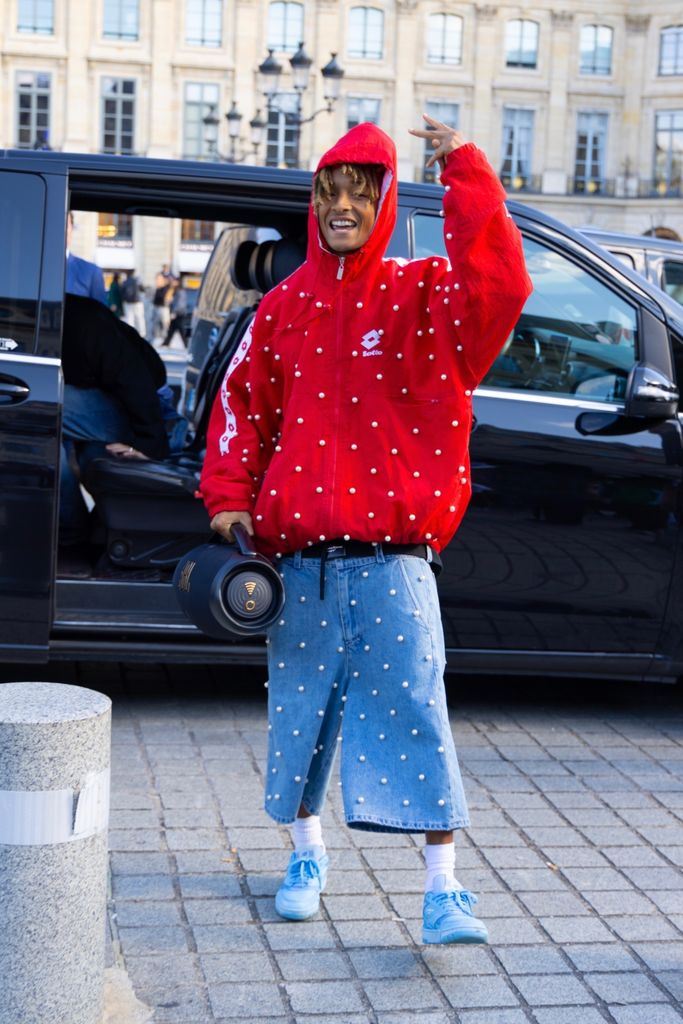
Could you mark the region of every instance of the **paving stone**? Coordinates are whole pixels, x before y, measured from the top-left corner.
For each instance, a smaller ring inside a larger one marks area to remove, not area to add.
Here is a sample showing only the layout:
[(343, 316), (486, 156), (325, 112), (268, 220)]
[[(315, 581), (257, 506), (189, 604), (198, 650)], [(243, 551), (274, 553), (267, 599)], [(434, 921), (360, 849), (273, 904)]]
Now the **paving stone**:
[(325, 893), (323, 897), (323, 902), (331, 919), (335, 922), (345, 920), (377, 920), (390, 918), (392, 913), (377, 895), (352, 895), (336, 896)]
[(115, 916), (118, 927), (138, 927), (145, 926), (150, 928), (179, 925), (181, 924), (180, 905), (170, 901), (142, 900), (144, 901), (119, 901), (116, 906)]
[(173, 828), (165, 830), (166, 840), (170, 850), (215, 850), (227, 848), (225, 835), (221, 830), (208, 828)]
[(214, 1014), (218, 1017), (230, 1015), (243, 1019), (248, 1015), (255, 1015), (259, 1018), (268, 1018), (278, 1016), (286, 1009), (277, 986), (256, 982), (249, 983), (210, 984), (208, 989), (210, 1004)]
[(166, 926), (162, 927), (121, 927), (117, 930), (122, 950), (125, 956), (141, 953), (177, 951), (182, 952), (188, 952), (188, 945), (184, 928), (177, 926)]
[(236, 871), (238, 863), (237, 856), (227, 849), (213, 850), (175, 851), (174, 857), (179, 875), (187, 874), (228, 873)]
[(542, 917), (539, 922), (555, 943), (584, 942), (588, 943), (617, 941), (604, 924), (594, 917)]
[(407, 978), (420, 977), (423, 973), (422, 965), (413, 952), (407, 949), (387, 949), (376, 948), (368, 949), (351, 950), (349, 955), (355, 970), (360, 978), (370, 979), (377, 978)]
[(546, 866), (542, 868), (534, 869), (499, 869), (499, 874), (511, 888), (518, 893), (548, 891), (567, 891), (567, 884), (559, 873)]
[(631, 973), (586, 974), (583, 979), (603, 1001), (612, 1005), (639, 1003), (654, 1003), (667, 1001), (665, 995), (647, 978), (641, 974)]
[(561, 868), (568, 867), (610, 867), (609, 862), (602, 852), (590, 846), (548, 846), (544, 848), (544, 855), (548, 861), (557, 865)]
[[(154, 1008), (154, 1024), (186, 1024), (198, 1022), (205, 1024), (210, 1018), (210, 1009), (205, 991), (200, 988), (178, 988), (165, 995), (160, 995), (152, 1004)], [(144, 990), (140, 993), (144, 1002), (146, 994)]]
[(295, 1014), (304, 1013), (336, 1013), (343, 1007), (345, 1013), (363, 1012), (364, 1006), (363, 1001), (358, 991), (353, 983), (349, 981), (331, 981), (323, 986), (318, 982), (288, 982), (285, 987)]
[(209, 925), (242, 924), (251, 921), (251, 913), (248, 905), (244, 899), (188, 899), (184, 901), (185, 912), (191, 925)]
[(632, 942), (632, 949), (647, 965), (654, 972), (663, 972), (671, 970), (676, 970), (680, 971), (683, 965), (683, 939), (676, 942)]
[(599, 915), (607, 917), (617, 915), (622, 915), (626, 910), (631, 915), (657, 914), (657, 907), (643, 895), (635, 892), (626, 895), (622, 892), (593, 892), (584, 890), (582, 894)]
[(609, 1010), (617, 1024), (680, 1024), (683, 1020), (683, 1014), (677, 1009), (668, 1005), (656, 1004), (642, 1005), (624, 1007), (618, 1006), (610, 1006)]
[(461, 945), (456, 948), (448, 946), (441, 946), (437, 945), (421, 947), (421, 959), (425, 966), (436, 979), (453, 976), (464, 977), (472, 975), (477, 976), (497, 974), (500, 969), (491, 952), (489, 947), (476, 944), (474, 945)]
[(303, 956), (299, 953), (280, 952), (276, 954), (277, 963), (286, 981), (324, 981), (351, 978), (352, 972), (345, 956), (339, 952), (326, 952), (308, 952)]
[(255, 926), (227, 926), (195, 925), (192, 930), (197, 949), (201, 954), (208, 953), (244, 951), (249, 952), (263, 949), (263, 941), (260, 933)]
[(175, 898), (175, 892), (171, 878), (165, 874), (151, 874), (149, 875), (115, 875), (112, 879), (112, 887), (114, 898), (118, 900), (170, 900)]
[(521, 947), (498, 947), (495, 952), (509, 976), (520, 974), (553, 975), (571, 972), (571, 968), (558, 950), (546, 946), (525, 946)]
[(431, 981), (417, 978), (403, 979), (396, 977), (389, 980), (368, 980), (364, 982), (364, 990), (373, 1008), (378, 1011), (410, 1009), (429, 1009), (441, 1007), (443, 998), (437, 986)]
[(593, 972), (607, 972), (640, 971), (640, 965), (626, 948), (614, 943), (609, 944), (583, 945), (567, 945), (563, 947), (565, 952), (579, 971), (584, 973)]
[(478, 1007), (484, 1008), (489, 1007), (504, 1008), (518, 1005), (518, 999), (503, 977), (487, 976), (483, 978), (469, 977), (461, 979), (457, 978), (448, 978), (440, 979), (440, 984), (450, 1004), (459, 1012), (464, 1009)]
[(563, 873), (567, 878), (578, 890), (583, 891), (584, 889), (605, 891), (610, 890), (633, 890), (633, 884), (623, 875), (627, 873), (627, 868), (623, 873), (611, 868), (583, 868), (567, 867), (562, 869)]
[(177, 987), (191, 987), (201, 983), (201, 972), (195, 955), (182, 953), (162, 954), (152, 955), (129, 955), (126, 959), (126, 969), (137, 991), (144, 990), (149, 993), (165, 993)]
[(239, 881), (234, 875), (217, 874), (179, 875), (179, 882), (182, 898), (240, 897), (241, 893)]
[(160, 828), (160, 823), (159, 814), (153, 809), (133, 809), (123, 810), (112, 809), (110, 813), (109, 825), (110, 829), (135, 829), (139, 828), (156, 829)]
[[(550, 1009), (534, 1009), (533, 1014), (533, 1020), (538, 1024), (604, 1024), (606, 1018), (598, 1009), (588, 1006), (579, 1007), (554, 1007)], [(645, 1020), (638, 1023), (645, 1024)]]
[(163, 849), (162, 832), (158, 829), (123, 829), (111, 828), (109, 832), (109, 851), (124, 852), (159, 851)]
[(325, 892), (329, 895), (373, 894), (376, 888), (373, 879), (364, 871), (345, 871), (333, 870), (328, 876)]
[(629, 942), (665, 940), (670, 939), (675, 941), (681, 937), (679, 932), (660, 914), (651, 915), (610, 917), (609, 924), (619, 937)]
[(680, 964), (679, 969), (675, 971), (666, 971), (662, 972), (657, 975), (658, 979), (671, 993), (679, 1004), (683, 1004), (683, 973), (680, 969)]
[[(378, 1012), (376, 1016), (378, 1024), (452, 1024), (453, 1017), (441, 1011), (429, 1011), (416, 1015), (416, 1011), (412, 1010), (407, 1012)], [(363, 1019), (363, 1024), (366, 1024), (368, 1017)], [(338, 1017), (336, 1024), (342, 1024)], [(343, 1024), (347, 1024), (344, 1018)]]
[(627, 876), (636, 887), (651, 890), (657, 889), (678, 891), (680, 887), (681, 873), (674, 868), (659, 868), (623, 867), (623, 874)]
[(466, 1010), (462, 1011), (458, 1014), (458, 1018), (461, 1024), (528, 1024), (529, 1019), (522, 1010), (499, 1009), (495, 1010), (485, 1010), (480, 1009), (472, 1011)]
[(282, 951), (295, 949), (306, 950), (333, 948), (337, 945), (327, 923), (320, 921), (302, 922), (265, 923), (264, 928), (269, 945), (273, 951)]
[(203, 974), (209, 985), (230, 982), (241, 982), (254, 981), (275, 982), (275, 976), (273, 968), (268, 955), (264, 952), (241, 952), (237, 953), (228, 953), (202, 954), (199, 960)]
[(637, 846), (621, 847), (603, 846), (602, 851), (609, 860), (618, 867), (664, 867), (668, 866), (660, 854), (646, 845), (642, 844)]
[(591, 908), (584, 903), (580, 898), (569, 892), (555, 892), (551, 893), (544, 892), (540, 893), (521, 893), (519, 898), (534, 916), (574, 916), (592, 913)]
[(588, 988), (578, 979), (570, 975), (546, 975), (517, 975), (513, 980), (515, 985), (529, 1005), (533, 1007), (544, 1006), (554, 1006), (591, 1004), (595, 1002), (594, 997)]
[(374, 946), (405, 946), (409, 944), (407, 939), (397, 923), (390, 921), (339, 922), (335, 924), (335, 928), (343, 945), (348, 948)]

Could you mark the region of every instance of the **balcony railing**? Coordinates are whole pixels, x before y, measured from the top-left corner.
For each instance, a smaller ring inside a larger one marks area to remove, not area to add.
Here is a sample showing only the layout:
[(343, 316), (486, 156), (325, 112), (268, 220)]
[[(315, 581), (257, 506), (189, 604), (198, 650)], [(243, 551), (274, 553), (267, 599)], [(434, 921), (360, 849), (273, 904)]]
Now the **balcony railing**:
[(587, 178), (577, 177), (568, 181), (568, 192), (575, 194), (585, 194), (589, 196), (596, 196), (600, 195), (609, 196), (614, 196), (616, 192), (616, 183), (614, 179)]
[(638, 192), (639, 196), (668, 198), (671, 197), (679, 197), (683, 196), (683, 181), (680, 180), (671, 182), (661, 179), (644, 180), (642, 178), (639, 183)]
[(540, 193), (542, 179), (540, 175), (518, 175), (501, 174), (500, 177), (501, 182), (507, 191), (513, 193)]

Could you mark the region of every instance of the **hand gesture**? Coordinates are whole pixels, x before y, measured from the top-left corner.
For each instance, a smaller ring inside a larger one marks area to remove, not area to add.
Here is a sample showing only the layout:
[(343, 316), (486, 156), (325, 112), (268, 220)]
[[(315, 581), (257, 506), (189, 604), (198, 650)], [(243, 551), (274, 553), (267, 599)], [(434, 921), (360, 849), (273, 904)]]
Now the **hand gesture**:
[(427, 125), (427, 129), (408, 129), (411, 135), (429, 140), (434, 152), (427, 162), (425, 167), (429, 168), (438, 162), (442, 172), (445, 168), (447, 154), (465, 144), (466, 140), (456, 129), (450, 127), (426, 114), (422, 114)]

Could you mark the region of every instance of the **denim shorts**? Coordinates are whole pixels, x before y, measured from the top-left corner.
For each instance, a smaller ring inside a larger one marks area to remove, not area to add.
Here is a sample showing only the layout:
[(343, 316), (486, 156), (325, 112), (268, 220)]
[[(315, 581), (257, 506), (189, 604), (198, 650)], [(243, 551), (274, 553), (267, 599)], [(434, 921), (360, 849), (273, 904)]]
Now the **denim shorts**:
[(426, 560), (410, 555), (385, 555), (379, 546), (374, 556), (329, 559), (325, 564), (324, 599), (320, 597), (321, 560), (293, 554), (280, 562), (287, 600), (282, 618), (271, 628), (268, 639), (269, 688), (268, 693), (269, 736), (264, 809), (279, 823), (292, 823), (301, 804), (312, 814), (321, 813), (337, 749), (341, 748), (341, 782), (346, 823), (355, 828), (386, 832), (416, 832), (464, 828), (470, 822), (448, 715), (443, 678), (445, 663), (444, 643), (435, 578)]

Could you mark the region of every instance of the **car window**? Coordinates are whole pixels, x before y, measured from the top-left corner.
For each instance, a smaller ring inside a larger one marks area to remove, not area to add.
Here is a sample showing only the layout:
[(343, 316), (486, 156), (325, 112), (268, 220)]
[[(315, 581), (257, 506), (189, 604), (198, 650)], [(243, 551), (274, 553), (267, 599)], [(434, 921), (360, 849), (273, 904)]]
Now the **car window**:
[[(484, 387), (520, 390), (610, 402), (623, 401), (629, 373), (637, 359), (637, 317), (635, 308), (583, 268), (554, 250), (532, 239), (524, 238), (525, 259), (534, 287), (518, 321), (483, 383)], [(442, 220), (432, 215), (416, 214), (413, 219), (414, 251), (417, 257), (445, 252)]]
[(681, 261), (666, 259), (663, 264), (663, 286), (666, 292), (679, 303), (683, 304), (683, 262)]
[(0, 221), (2, 225), (3, 243), (0, 248), (0, 336), (3, 340), (2, 351), (13, 351), (11, 343), (16, 341), (17, 351), (30, 352), (34, 349), (37, 321), (37, 299), (39, 294), (45, 190), (44, 181), (35, 174), (4, 172), (3, 177), (3, 189), (0, 195)]
[(636, 262), (632, 254), (628, 253), (628, 252), (609, 247), (609, 251), (630, 269), (636, 269)]

